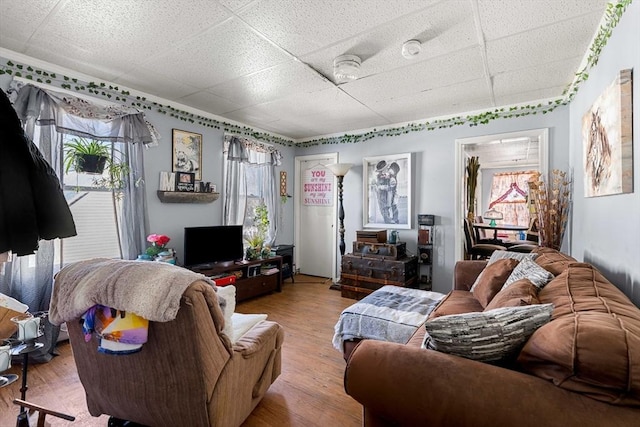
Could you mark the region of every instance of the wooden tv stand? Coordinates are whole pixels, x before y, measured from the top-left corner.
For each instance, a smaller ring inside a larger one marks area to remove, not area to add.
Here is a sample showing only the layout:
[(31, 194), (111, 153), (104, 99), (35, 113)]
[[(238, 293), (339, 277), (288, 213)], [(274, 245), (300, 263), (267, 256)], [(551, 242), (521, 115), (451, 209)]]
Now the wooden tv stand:
[[(238, 302), (275, 291), (281, 292), (282, 282), (282, 264), (283, 258), (279, 255), (271, 258), (229, 263), (211, 264), (204, 266), (191, 266), (190, 269), (196, 272), (201, 273), (215, 280), (216, 276), (236, 274), (236, 301)], [(278, 271), (270, 275), (262, 274), (262, 270), (269, 266), (275, 267)]]

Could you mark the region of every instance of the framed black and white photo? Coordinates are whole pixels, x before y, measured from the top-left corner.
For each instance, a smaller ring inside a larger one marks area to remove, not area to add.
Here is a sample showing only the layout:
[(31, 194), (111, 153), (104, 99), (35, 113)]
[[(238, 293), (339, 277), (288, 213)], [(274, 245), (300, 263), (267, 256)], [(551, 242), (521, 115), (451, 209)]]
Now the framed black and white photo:
[(185, 172), (176, 172), (176, 191), (192, 192), (194, 191), (195, 177), (195, 173)]
[(172, 130), (172, 172), (186, 172), (195, 174), (195, 179), (199, 181), (202, 179), (201, 167), (202, 161), (202, 135), (196, 133), (175, 129)]
[(364, 191), (363, 212), (363, 223), (365, 228), (406, 229), (411, 229), (412, 195), (411, 189), (412, 173), (412, 153), (372, 157), (363, 158), (363, 187)]

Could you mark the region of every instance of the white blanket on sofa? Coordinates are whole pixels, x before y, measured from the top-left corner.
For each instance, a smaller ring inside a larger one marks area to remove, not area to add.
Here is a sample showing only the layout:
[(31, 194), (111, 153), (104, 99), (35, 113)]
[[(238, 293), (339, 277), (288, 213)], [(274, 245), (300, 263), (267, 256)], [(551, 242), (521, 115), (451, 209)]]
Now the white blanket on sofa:
[(333, 346), (339, 351), (343, 352), (343, 341), (353, 339), (371, 339), (401, 343), (406, 343), (420, 325), (424, 323), (429, 314), (437, 304), (445, 295), (440, 293), (388, 285), (375, 291), (358, 302), (343, 310), (335, 327), (335, 333), (333, 339)]

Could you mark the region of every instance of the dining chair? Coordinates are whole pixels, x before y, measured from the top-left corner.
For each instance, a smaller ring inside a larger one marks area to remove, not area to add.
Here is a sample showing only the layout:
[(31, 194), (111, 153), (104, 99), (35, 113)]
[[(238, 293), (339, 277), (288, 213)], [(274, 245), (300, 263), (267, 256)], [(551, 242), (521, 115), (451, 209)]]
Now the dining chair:
[(478, 243), (475, 238), (472, 225), (468, 218), (465, 218), (464, 221), (465, 247), (468, 258), (472, 260), (489, 258), (494, 251), (499, 250), (508, 250), (505, 246), (487, 243)]

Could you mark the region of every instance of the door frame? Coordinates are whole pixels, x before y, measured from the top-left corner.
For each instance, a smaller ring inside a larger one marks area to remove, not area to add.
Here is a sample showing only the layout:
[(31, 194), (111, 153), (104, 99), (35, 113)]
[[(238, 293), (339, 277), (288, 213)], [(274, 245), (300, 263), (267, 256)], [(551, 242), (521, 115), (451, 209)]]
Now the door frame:
[(542, 177), (546, 180), (547, 179), (549, 164), (549, 128), (536, 129), (497, 134), (486, 135), (474, 137), (455, 139), (455, 172), (454, 195), (455, 199), (454, 216), (454, 252), (456, 261), (464, 259), (464, 249), (462, 223), (464, 217), (463, 210), (465, 205), (464, 182), (465, 178), (466, 162), (465, 150), (466, 146), (471, 145), (485, 143), (498, 139), (509, 139), (521, 137), (539, 138), (538, 167)]
[[(301, 163), (314, 160), (331, 158), (333, 163), (338, 163), (338, 152), (326, 153), (310, 155), (296, 156), (295, 161), (294, 177), (295, 181), (294, 189), (294, 245), (300, 249), (300, 234), (301, 226), (300, 209), (302, 197), (302, 192), (299, 184), (301, 181)], [(332, 275), (331, 279), (335, 282), (337, 281), (337, 229), (337, 191), (334, 191), (334, 207), (331, 218), (332, 226), (334, 232), (331, 238), (332, 246), (332, 264), (331, 269)], [(334, 176), (334, 189), (337, 181)], [(297, 267), (299, 270), (300, 266), (297, 262)], [(300, 255), (296, 259), (301, 260)]]

